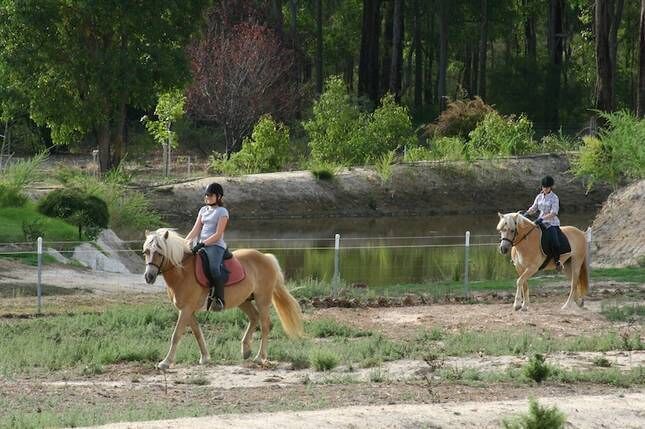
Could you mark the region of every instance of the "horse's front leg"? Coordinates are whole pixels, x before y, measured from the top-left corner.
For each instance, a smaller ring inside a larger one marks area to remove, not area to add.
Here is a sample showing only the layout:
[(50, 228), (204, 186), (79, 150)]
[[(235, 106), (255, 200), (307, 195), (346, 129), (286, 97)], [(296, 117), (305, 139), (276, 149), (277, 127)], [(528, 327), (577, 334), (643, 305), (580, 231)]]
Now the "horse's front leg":
[(520, 309), (523, 311), (528, 311), (529, 300), (528, 279), (538, 270), (529, 269), (525, 269), (517, 280), (517, 285), (518, 289), (521, 288), (522, 302)]
[(210, 360), (210, 356), (207, 348), (205, 342), (204, 338), (203, 333), (197, 321), (195, 314), (192, 314), (189, 322), (193, 333), (200, 349), (200, 357), (199, 364), (202, 365), (208, 363)]
[(521, 307), (521, 302), (519, 301), (523, 300), (522, 295), (522, 286), (520, 283), (520, 279), (518, 278), (516, 282), (516, 293), (514, 301), (513, 308), (516, 311), (520, 309)]
[(191, 311), (180, 310), (178, 318), (171, 340), (171, 345), (169, 350), (166, 356), (162, 361), (158, 363), (157, 368), (161, 370), (165, 370), (169, 368), (172, 364), (174, 362), (176, 351), (177, 346), (185, 330), (186, 325), (190, 320), (193, 316), (193, 312)]

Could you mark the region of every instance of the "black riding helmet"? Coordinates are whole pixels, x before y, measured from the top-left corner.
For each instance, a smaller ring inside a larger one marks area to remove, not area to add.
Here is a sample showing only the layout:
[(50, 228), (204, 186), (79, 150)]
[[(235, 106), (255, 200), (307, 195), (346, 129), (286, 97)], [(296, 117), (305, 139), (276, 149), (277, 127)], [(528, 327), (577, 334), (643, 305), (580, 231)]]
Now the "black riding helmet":
[(223, 197), (224, 195), (223, 187), (218, 183), (213, 183), (209, 184), (205, 191), (205, 195), (214, 195), (218, 196)]
[(553, 187), (554, 183), (554, 179), (550, 176), (546, 175), (548, 176), (543, 177), (541, 181), (541, 186), (544, 187)]

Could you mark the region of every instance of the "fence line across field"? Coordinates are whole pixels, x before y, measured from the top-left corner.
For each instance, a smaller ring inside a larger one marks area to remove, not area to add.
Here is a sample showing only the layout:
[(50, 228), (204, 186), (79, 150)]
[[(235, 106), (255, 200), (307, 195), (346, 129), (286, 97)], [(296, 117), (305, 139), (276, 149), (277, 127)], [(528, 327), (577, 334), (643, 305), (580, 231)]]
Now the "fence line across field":
[[(464, 295), (469, 298), (469, 252), (471, 247), (497, 246), (498, 242), (488, 243), (471, 243), (471, 237), (491, 237), (491, 235), (471, 235), (469, 230), (462, 236), (437, 236), (415, 237), (404, 237), (398, 238), (422, 238), (426, 239), (435, 238), (464, 238), (464, 243), (444, 244), (391, 245), (345, 246), (341, 246), (341, 241), (347, 241), (360, 239), (355, 237), (349, 237), (343, 240), (340, 234), (335, 234), (333, 247), (328, 246), (286, 247), (274, 247), (258, 248), (258, 250), (334, 250), (334, 271), (332, 279), (332, 296), (337, 295), (341, 281), (340, 271), (341, 265), (340, 251), (345, 250), (380, 249), (389, 248), (395, 249), (400, 248), (464, 248)], [(43, 240), (41, 236), (37, 238), (35, 251), (12, 251), (0, 252), (1, 255), (37, 254), (37, 313), (41, 314), (42, 304), (42, 272)], [(587, 266), (590, 267), (591, 261), (592, 230), (588, 227), (585, 233), (587, 245)], [(86, 251), (60, 250), (59, 253), (93, 253), (93, 251)], [(116, 250), (115, 253), (136, 252), (133, 250)], [(375, 237), (371, 238), (359, 238), (364, 240), (375, 239), (382, 239), (382, 237)], [(15, 243), (0, 243), (0, 246), (8, 244), (15, 245)], [(298, 239), (281, 239), (286, 241), (292, 241)], [(133, 240), (129, 243), (143, 242)], [(67, 243), (83, 243), (75, 241)], [(265, 239), (277, 241), (280, 239)], [(588, 276), (591, 269), (587, 269)], [(60, 241), (56, 244), (66, 243)]]

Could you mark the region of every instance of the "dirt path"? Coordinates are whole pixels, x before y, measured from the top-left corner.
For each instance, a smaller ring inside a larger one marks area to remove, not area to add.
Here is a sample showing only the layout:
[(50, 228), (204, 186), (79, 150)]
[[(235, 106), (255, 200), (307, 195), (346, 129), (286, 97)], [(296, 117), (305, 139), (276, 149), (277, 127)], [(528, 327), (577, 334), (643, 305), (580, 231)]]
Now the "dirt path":
[[(508, 401), (476, 402), (455, 402), (438, 404), (408, 405), (355, 406), (315, 411), (237, 414), (145, 422), (112, 424), (100, 427), (106, 429), (137, 428), (195, 428), (204, 427), (251, 428), (256, 427), (281, 429), (310, 427), (321, 428), (416, 428), (420, 427), (435, 428), (500, 428), (501, 420), (512, 415), (527, 412), (527, 400)], [(538, 401), (543, 405), (555, 405), (566, 414), (569, 427), (576, 428), (642, 428), (645, 424), (645, 390), (636, 393), (594, 396), (575, 396), (542, 398)]]

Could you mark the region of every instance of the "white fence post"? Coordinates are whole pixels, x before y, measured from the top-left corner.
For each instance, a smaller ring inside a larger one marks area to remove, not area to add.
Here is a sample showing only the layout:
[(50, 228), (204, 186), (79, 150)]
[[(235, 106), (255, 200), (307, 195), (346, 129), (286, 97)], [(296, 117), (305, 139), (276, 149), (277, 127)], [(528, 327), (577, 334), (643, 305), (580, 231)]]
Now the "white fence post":
[(42, 247), (43, 241), (42, 237), (38, 237), (37, 242), (37, 263), (38, 267), (37, 276), (37, 313), (40, 314), (42, 306), (42, 285), (41, 281), (42, 277), (42, 253), (43, 249)]
[(340, 261), (340, 234), (335, 234), (335, 246), (334, 269), (334, 273), (332, 283), (332, 296), (336, 296), (339, 287), (340, 279), (340, 273), (339, 269)]
[(189, 177), (191, 174), (191, 158), (192, 157), (188, 156), (187, 161), (187, 173)]
[(464, 292), (466, 297), (470, 296), (469, 295), (469, 258), (470, 236), (470, 231), (466, 231), (465, 238), (465, 253), (464, 276)]

